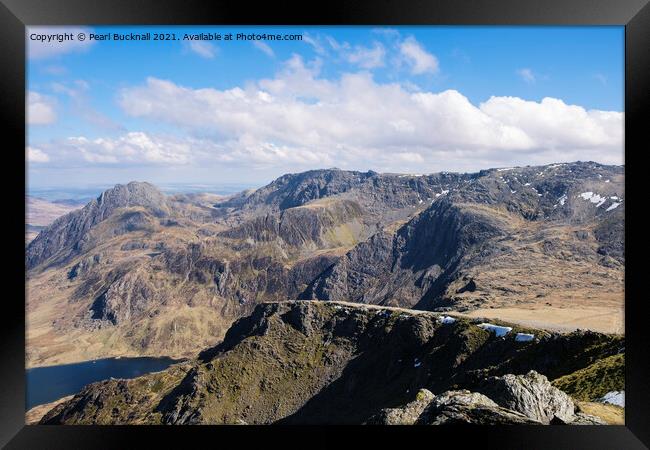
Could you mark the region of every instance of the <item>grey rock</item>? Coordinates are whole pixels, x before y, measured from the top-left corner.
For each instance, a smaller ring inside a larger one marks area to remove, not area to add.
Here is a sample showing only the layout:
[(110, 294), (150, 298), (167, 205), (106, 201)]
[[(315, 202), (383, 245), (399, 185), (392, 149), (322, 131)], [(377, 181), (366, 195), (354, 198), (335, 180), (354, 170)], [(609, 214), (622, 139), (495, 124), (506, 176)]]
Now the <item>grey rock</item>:
[(276, 240), (280, 240), (289, 246), (304, 247), (311, 245), (319, 246), (323, 244), (324, 234), (328, 231), (339, 225), (351, 222), (361, 217), (363, 212), (360, 206), (355, 202), (344, 200), (331, 203), (327, 208), (290, 208), (277, 213), (271, 213), (253, 218), (236, 227), (220, 233), (221, 236), (237, 239), (243, 239), (250, 238), (255, 241), (262, 242), (268, 242)]
[(155, 291), (148, 281), (140, 274), (136, 272), (128, 272), (107, 287), (108, 288), (95, 299), (90, 308), (92, 319), (107, 321), (115, 325), (121, 322), (140, 317), (146, 311), (157, 303)]
[(555, 417), (570, 423), (575, 414), (575, 405), (568, 395), (551, 385), (546, 377), (534, 371), (530, 371), (525, 375), (515, 375), (509, 374), (499, 377), (492, 377), (475, 390), (486, 395), (502, 406), (522, 413), (532, 419), (547, 424)]
[(400, 408), (387, 408), (382, 410), (374, 416), (370, 418), (366, 424), (373, 425), (413, 425), (428, 406), (434, 400), (435, 396), (427, 389), (420, 389), (417, 394), (415, 400)]
[(550, 385), (546, 377), (533, 370), (525, 375), (508, 374), (498, 377), (491, 377), (473, 391), (465, 390), (446, 391), (442, 394), (435, 396), (426, 390), (420, 390), (415, 400), (402, 407), (383, 409), (368, 420), (367, 424), (430, 424), (434, 425), (463, 423), (484, 424), (553, 424), (576, 425), (601, 425), (606, 423), (600, 418), (582, 413), (575, 413), (575, 407), (572, 401), (566, 394)]
[(419, 425), (435, 425), (468, 424), (496, 425), (509, 424), (542, 424), (538, 421), (530, 418), (518, 412), (500, 406), (484, 395), (466, 390), (446, 392), (434, 398), (414, 424)]
[(573, 425), (608, 425), (608, 423), (602, 419), (598, 417), (579, 412), (575, 414), (575, 415), (572, 419), (568, 424)]
[(80, 261), (72, 266), (68, 272), (67, 276), (69, 280), (73, 280), (79, 276), (83, 276), (96, 266), (103, 260), (101, 254), (96, 254), (84, 258)]

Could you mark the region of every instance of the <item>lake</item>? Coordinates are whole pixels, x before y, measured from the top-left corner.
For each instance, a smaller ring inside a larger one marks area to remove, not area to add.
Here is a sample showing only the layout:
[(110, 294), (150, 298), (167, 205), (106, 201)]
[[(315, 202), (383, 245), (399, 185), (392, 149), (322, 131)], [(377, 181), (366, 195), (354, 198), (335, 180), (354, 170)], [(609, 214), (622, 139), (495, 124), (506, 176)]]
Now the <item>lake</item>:
[(175, 363), (181, 362), (170, 358), (139, 357), (135, 358), (109, 358), (70, 364), (26, 369), (26, 410), (38, 405), (51, 402), (65, 396), (79, 392), (87, 384), (111, 378), (133, 378), (147, 373), (160, 371)]

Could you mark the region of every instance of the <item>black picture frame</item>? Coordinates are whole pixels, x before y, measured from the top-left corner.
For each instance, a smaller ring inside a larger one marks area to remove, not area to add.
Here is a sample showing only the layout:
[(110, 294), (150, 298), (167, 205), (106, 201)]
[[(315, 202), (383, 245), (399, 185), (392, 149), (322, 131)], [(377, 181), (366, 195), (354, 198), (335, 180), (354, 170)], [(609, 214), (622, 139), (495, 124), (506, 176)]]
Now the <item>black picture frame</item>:
[(251, 439), (277, 440), (288, 446), (336, 446), (350, 441), (340, 433), (357, 434), (365, 444), (416, 445), (413, 438), (425, 439), (426, 445), (443, 445), (448, 441), (461, 448), (467, 443), (503, 449), (626, 449), (647, 448), (650, 444), (649, 407), (650, 401), (648, 344), (643, 306), (643, 265), (634, 264), (642, 250), (631, 237), (630, 218), (626, 216), (626, 250), (626, 426), (470, 427), (295, 427), (290, 430), (282, 427), (177, 427), (55, 426), (25, 425), (25, 324), (24, 295), (25, 169), (24, 148), (25, 144), (25, 25), (133, 24), (330, 25), (337, 24), (390, 25), (625, 25), (625, 119), (626, 201), (633, 208), (627, 208), (626, 215), (640, 214), (643, 208), (644, 189), (631, 189), (632, 180), (640, 180), (644, 166), (633, 161), (640, 158), (647, 145), (644, 141), (648, 112), (650, 61), (650, 7), (647, 0), (492, 0), (384, 0), (330, 1), (317, 4), (283, 1), (250, 3), (240, 0), (192, 1), (151, 0), (0, 0), (0, 98), (4, 143), (4, 203), (12, 207), (3, 220), (8, 227), (4, 241), (3, 299), (0, 332), (0, 444), (10, 448), (119, 448), (189, 446), (189, 438), (200, 438), (217, 445), (250, 444)]

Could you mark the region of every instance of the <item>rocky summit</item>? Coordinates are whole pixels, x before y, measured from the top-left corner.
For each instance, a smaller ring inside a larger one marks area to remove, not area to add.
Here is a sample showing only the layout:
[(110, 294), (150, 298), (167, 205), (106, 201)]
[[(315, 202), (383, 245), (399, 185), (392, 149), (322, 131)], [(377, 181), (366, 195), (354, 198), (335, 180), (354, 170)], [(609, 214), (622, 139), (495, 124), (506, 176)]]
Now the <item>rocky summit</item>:
[(26, 248), (27, 286), (27, 363), (29, 367), (113, 356), (163, 355), (186, 358), (221, 341), (234, 321), (251, 314), (259, 304), (296, 299), (338, 301), (458, 313), (473, 318), (501, 319), (540, 329), (568, 332), (580, 328), (621, 334), (624, 269), (624, 168), (585, 162), (541, 166), (491, 169), (469, 174), (386, 174), (328, 169), (285, 175), (261, 188), (227, 197), (205, 194), (164, 195), (152, 184), (136, 182), (115, 186), (80, 209), (68, 213), (44, 228)]
[[(292, 301), (257, 305), (250, 315), (236, 321), (220, 344), (200, 352), (198, 356), (162, 371), (127, 380), (107, 380), (88, 385), (73, 397), (60, 403), (44, 415), (40, 424), (444, 424), (467, 423), (490, 424), (603, 424), (604, 420), (583, 412), (568, 395), (552, 385), (549, 381), (579, 372), (595, 362), (616, 354), (624, 347), (624, 338), (592, 332), (554, 333), (512, 326), (512, 332), (501, 337), (481, 327), (476, 320), (456, 319), (430, 312), (338, 302)], [(535, 340), (520, 341), (515, 336), (520, 332), (534, 334)]]

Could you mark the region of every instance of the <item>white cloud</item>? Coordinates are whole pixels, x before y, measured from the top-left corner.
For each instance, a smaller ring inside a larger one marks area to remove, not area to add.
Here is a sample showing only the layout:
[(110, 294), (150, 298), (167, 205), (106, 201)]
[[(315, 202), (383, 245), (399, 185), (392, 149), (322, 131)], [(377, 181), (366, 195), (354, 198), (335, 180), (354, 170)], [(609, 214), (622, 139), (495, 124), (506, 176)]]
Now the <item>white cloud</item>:
[(240, 87), (222, 90), (212, 88), (192, 89), (164, 79), (149, 78), (144, 85), (125, 88), (119, 94), (119, 103), (125, 114), (178, 128), (177, 136), (164, 136), (143, 132), (131, 132), (115, 138), (97, 139), (79, 137), (38, 145), (47, 152), (53, 163), (74, 160), (88, 164), (160, 164), (168, 166), (276, 168), (283, 172), (294, 172), (310, 168), (335, 166), (343, 168), (415, 172), (433, 172), (441, 170), (474, 170), (491, 167), (585, 160), (621, 164), (623, 155), (623, 113), (591, 110), (550, 97), (537, 102), (514, 97), (493, 97), (477, 106), (458, 91), (430, 92), (412, 89), (397, 83), (377, 83), (368, 72), (342, 75), (340, 79), (325, 79), (319, 76), (320, 64), (318, 60), (307, 63), (295, 54), (275, 77)]
[(364, 69), (372, 69), (385, 66), (386, 48), (380, 42), (374, 41), (370, 47), (359, 45), (353, 45), (346, 41), (339, 42), (331, 36), (327, 35), (323, 36), (319, 35), (313, 36), (305, 33), (304, 39), (314, 50), (319, 56), (329, 58), (330, 61), (339, 63), (344, 62), (354, 65)]
[(346, 54), (347, 61), (366, 69), (370, 69), (384, 66), (384, 59), (386, 54), (386, 50), (382, 44), (375, 42), (371, 48), (361, 46), (357, 46)]
[(416, 164), (422, 163), (425, 161), (422, 155), (418, 153), (414, 152), (402, 152), (391, 155), (393, 159), (402, 163), (418, 163)]
[(326, 51), (320, 40), (319, 36), (313, 36), (305, 32), (303, 35), (303, 42), (307, 43), (313, 48), (314, 52), (320, 55), (325, 55)]
[(30, 125), (46, 125), (54, 123), (56, 120), (56, 114), (54, 108), (54, 100), (35, 91), (29, 91), (27, 97), (27, 123)]
[(84, 80), (75, 80), (71, 86), (67, 84), (61, 83), (56, 82), (51, 84), (52, 91), (58, 94), (64, 94), (74, 99), (77, 99), (83, 96), (85, 92), (89, 90), (90, 88), (89, 84)]
[(622, 163), (622, 146), (623, 114), (618, 112), (592, 111), (551, 98), (536, 102), (513, 97), (493, 97), (477, 107), (458, 91), (429, 92), (413, 91), (399, 84), (379, 84), (368, 73), (344, 74), (338, 81), (320, 78), (318, 61), (306, 65), (299, 56), (293, 56), (275, 78), (262, 80), (245, 88), (219, 90), (210, 88), (190, 89), (165, 80), (149, 78), (145, 85), (124, 89), (120, 95), (120, 105), (127, 114), (176, 125), (191, 135), (207, 136), (214, 145), (202, 144), (208, 159), (245, 164), (311, 165), (331, 162), (340, 167), (362, 167), (383, 162), (404, 168), (410, 163), (433, 171), (444, 161), (444, 168), (491, 167), (513, 159), (522, 164), (587, 159), (611, 163)]
[(436, 56), (426, 51), (422, 46), (412, 35), (400, 43), (400, 53), (411, 67), (411, 72), (416, 75), (427, 73), (437, 73), (439, 69), (439, 63)]
[[(45, 59), (54, 57), (69, 53), (87, 51), (95, 42), (88, 39), (80, 42), (77, 38), (78, 33), (84, 33), (86, 36), (94, 30), (82, 27), (67, 27), (63, 26), (59, 27), (45, 26), (31, 26), (26, 29), (27, 55), (29, 59)], [(49, 35), (56, 36), (49, 41), (33, 39), (31, 37), (42, 36)], [(65, 34), (72, 35), (71, 39), (58, 41), (57, 37), (61, 37)]]
[(255, 40), (257, 41), (253, 41), (253, 46), (255, 47), (270, 57), (274, 57), (276, 55), (275, 54), (272, 48), (266, 43), (262, 41), (259, 41)]
[(538, 148), (572, 150), (594, 148), (608, 148), (622, 150), (623, 140), (623, 113), (594, 110), (588, 110), (576, 105), (568, 105), (559, 99), (545, 97), (541, 102), (526, 101), (516, 97), (491, 97), (488, 101), (480, 105), (480, 109), (487, 114), (502, 123), (525, 131)]
[(61, 144), (66, 147), (64, 151), (71, 152), (78, 151), (78, 156), (90, 163), (146, 163), (180, 165), (187, 164), (190, 160), (190, 142), (180, 139), (154, 137), (144, 132), (130, 132), (116, 139), (107, 138), (90, 139), (83, 137), (71, 137)]
[[(143, 132), (130, 132), (115, 138), (97, 138), (91, 139), (84, 136), (77, 136), (41, 143), (40, 147), (46, 150), (49, 160), (64, 167), (80, 165), (106, 165), (127, 166), (158, 165), (181, 166), (189, 163), (193, 152), (197, 154), (201, 152), (191, 147), (198, 147), (197, 141), (187, 138), (177, 138), (166, 136), (156, 136)], [(36, 155), (37, 159), (43, 151), (39, 149)]]
[(213, 45), (208, 42), (198, 41), (190, 41), (189, 46), (190, 50), (201, 57), (207, 59), (213, 59), (216, 53), (216, 49)]
[(42, 163), (49, 162), (50, 160), (49, 156), (41, 150), (37, 148), (27, 146), (27, 158), (28, 162), (33, 163)]
[(518, 69), (516, 72), (524, 81), (530, 84), (535, 83), (536, 79), (536, 76), (530, 68), (521, 68), (523, 69)]

